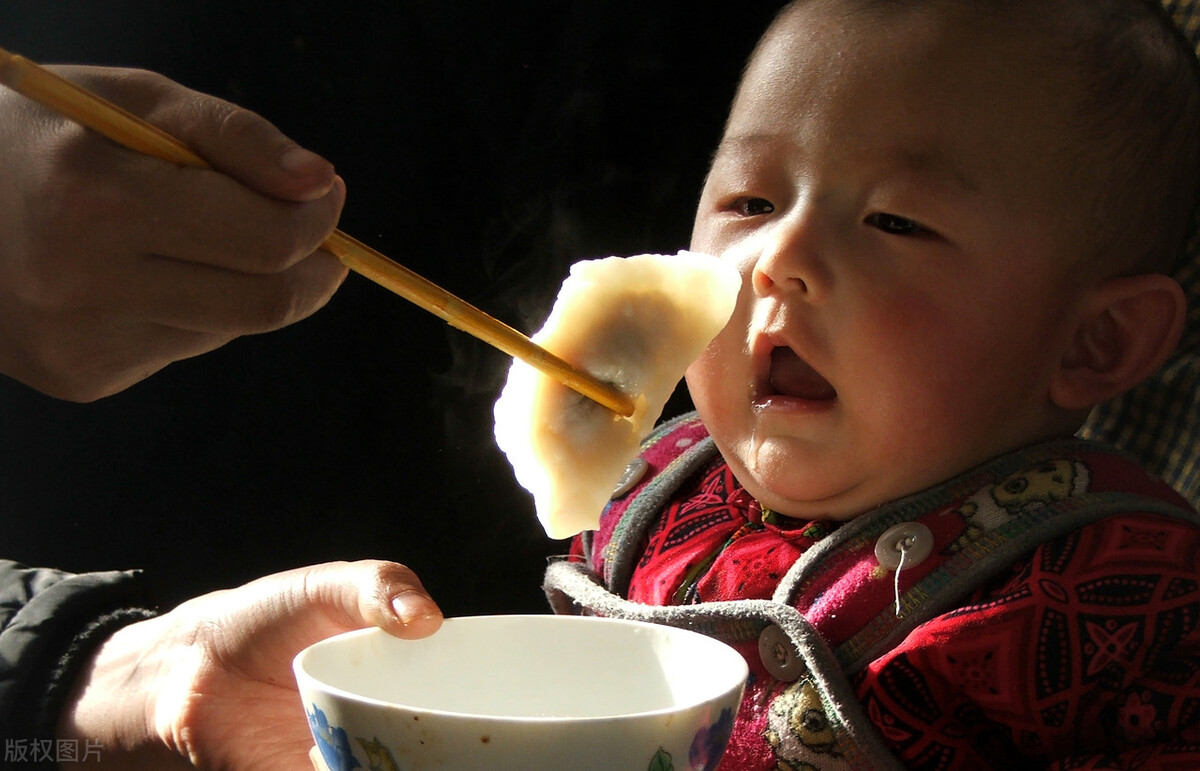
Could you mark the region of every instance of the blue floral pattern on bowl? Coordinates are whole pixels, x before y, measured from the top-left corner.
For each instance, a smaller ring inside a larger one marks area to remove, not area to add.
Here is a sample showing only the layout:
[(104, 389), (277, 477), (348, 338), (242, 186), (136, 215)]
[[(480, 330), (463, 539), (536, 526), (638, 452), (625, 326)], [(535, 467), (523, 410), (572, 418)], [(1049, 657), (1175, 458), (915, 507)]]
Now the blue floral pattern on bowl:
[(347, 732), (342, 728), (330, 725), (325, 714), (314, 704), (311, 711), (306, 713), (316, 744), (328, 768), (332, 771), (349, 771), (361, 767), (361, 763), (354, 757)]
[[(716, 723), (697, 731), (689, 751), (689, 768), (695, 771), (708, 771), (716, 768), (729, 740), (732, 731), (734, 714), (731, 709), (725, 708)], [(647, 771), (675, 771), (673, 757), (664, 748), (660, 748), (650, 762)]]
[(734, 715), (731, 709), (726, 708), (722, 710), (720, 717), (716, 723), (698, 731), (692, 743), (689, 753), (689, 762), (692, 768), (698, 771), (706, 771), (710, 769), (715, 769), (723, 754), (732, 732)]

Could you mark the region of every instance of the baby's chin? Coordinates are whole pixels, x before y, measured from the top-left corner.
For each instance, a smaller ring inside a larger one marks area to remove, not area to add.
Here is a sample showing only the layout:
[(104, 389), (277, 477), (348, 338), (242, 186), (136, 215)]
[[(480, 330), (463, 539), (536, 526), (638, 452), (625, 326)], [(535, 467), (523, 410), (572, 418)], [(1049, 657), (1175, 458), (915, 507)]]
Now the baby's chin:
[(784, 498), (767, 494), (753, 496), (765, 508), (794, 519), (809, 521), (835, 521), (840, 522), (849, 521), (878, 506), (879, 502), (867, 503), (858, 503), (848, 500), (844, 496), (836, 495), (823, 498), (799, 499), (795, 497)]
[(732, 442), (724, 448), (718, 439), (717, 444), (736, 479), (760, 505), (773, 511), (796, 519), (846, 521), (877, 506), (884, 500), (882, 490), (872, 490), (881, 480), (865, 473), (862, 464), (844, 465), (832, 461), (831, 457), (801, 449), (799, 442), (783, 440), (756, 441), (752, 437), (750, 441)]
[(741, 484), (763, 507), (792, 518), (806, 520), (847, 521), (875, 508), (888, 499), (886, 493), (877, 490), (873, 495), (870, 487), (860, 482), (831, 485), (828, 478), (799, 479), (793, 474), (777, 480), (770, 474), (756, 473), (731, 462), (731, 468)]

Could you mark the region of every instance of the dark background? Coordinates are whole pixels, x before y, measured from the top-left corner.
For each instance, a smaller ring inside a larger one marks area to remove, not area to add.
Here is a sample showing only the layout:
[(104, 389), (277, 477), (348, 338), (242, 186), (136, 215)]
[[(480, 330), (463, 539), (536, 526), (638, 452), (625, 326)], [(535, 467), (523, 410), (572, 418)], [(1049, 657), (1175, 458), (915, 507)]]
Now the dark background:
[[(539, 326), (570, 263), (582, 258), (677, 250), (687, 245), (693, 207), (743, 60), (779, 4), (604, 0), (476, 2), (472, 0), (174, 2), (170, 0), (0, 0), (0, 46), (38, 61), (143, 67), (253, 109), (334, 163), (350, 189), (341, 228), (516, 327), (531, 333)], [(545, 611), (539, 583), (546, 559), (566, 546), (547, 539), (491, 436), (491, 409), (506, 372), (506, 358), (354, 274), (324, 311), (284, 331), (238, 340), (206, 356), (181, 362), (119, 395), (86, 406), (59, 402), (0, 377), (0, 557), (76, 571), (138, 567), (146, 569), (163, 605), (274, 571), (332, 559), (389, 558), (411, 565), (449, 614)]]

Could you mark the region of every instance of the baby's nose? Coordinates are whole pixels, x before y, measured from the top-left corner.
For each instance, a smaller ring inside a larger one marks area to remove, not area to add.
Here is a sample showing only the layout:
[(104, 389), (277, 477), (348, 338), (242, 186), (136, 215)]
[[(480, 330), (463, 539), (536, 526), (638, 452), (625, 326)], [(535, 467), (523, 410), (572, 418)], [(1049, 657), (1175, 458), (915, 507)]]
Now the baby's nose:
[(754, 265), (751, 278), (754, 291), (761, 296), (783, 293), (800, 297), (810, 302), (820, 301), (830, 289), (831, 278), (826, 258), (830, 241), (815, 217), (801, 212), (795, 212), (781, 219), (768, 231), (763, 234), (762, 249)]

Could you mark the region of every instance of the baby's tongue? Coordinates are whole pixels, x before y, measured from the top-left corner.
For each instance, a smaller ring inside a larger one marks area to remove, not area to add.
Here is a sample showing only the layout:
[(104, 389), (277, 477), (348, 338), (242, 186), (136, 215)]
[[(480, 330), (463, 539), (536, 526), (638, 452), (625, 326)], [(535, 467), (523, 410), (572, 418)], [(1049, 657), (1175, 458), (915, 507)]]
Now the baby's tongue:
[(781, 395), (807, 400), (818, 401), (836, 399), (836, 391), (830, 384), (790, 349), (785, 347), (777, 347), (772, 351), (769, 381), (773, 389)]

